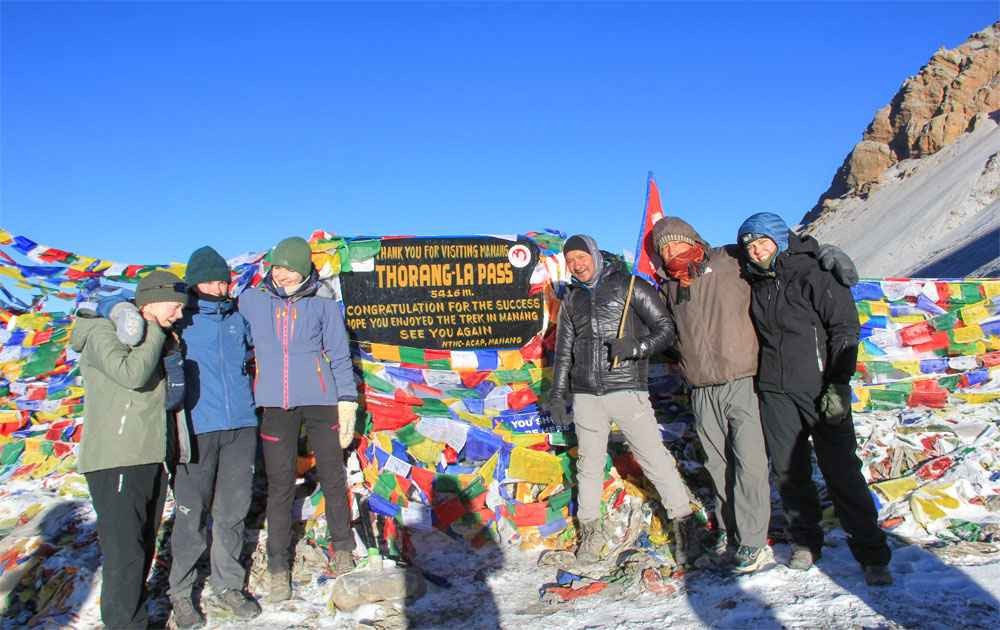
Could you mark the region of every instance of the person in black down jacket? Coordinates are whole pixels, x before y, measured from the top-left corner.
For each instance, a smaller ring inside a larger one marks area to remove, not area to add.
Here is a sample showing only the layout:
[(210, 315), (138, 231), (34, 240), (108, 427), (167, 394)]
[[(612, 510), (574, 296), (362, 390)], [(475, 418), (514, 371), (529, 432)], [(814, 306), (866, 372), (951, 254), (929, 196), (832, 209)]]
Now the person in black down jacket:
[(563, 250), (573, 281), (562, 303), (559, 314), (552, 389), (549, 404), (553, 421), (565, 428), (568, 424), (567, 397), (572, 396), (575, 427), (579, 448), (578, 473), (578, 561), (585, 564), (598, 561), (605, 543), (599, 521), (606, 454), (611, 422), (617, 422), (646, 477), (653, 483), (674, 526), (677, 562), (692, 561), (700, 546), (688, 494), (673, 459), (663, 442), (647, 393), (647, 358), (674, 343), (676, 337), (674, 324), (654, 289), (642, 280), (636, 282), (622, 339), (616, 338), (626, 300), (630, 276), (621, 263), (605, 259), (592, 237), (577, 234), (566, 241)]
[(877, 512), (861, 471), (861, 463), (856, 454), (857, 441), (851, 415), (851, 392), (849, 381), (855, 369), (860, 323), (850, 291), (821, 269), (815, 255), (819, 245), (813, 238), (792, 233), (781, 218), (772, 213), (758, 213), (745, 220), (737, 235), (746, 257), (745, 269), (752, 288), (751, 312), (760, 345), (758, 380), (764, 434), (781, 495), (793, 547), (791, 568), (807, 569), (819, 558), (823, 542), (820, 501), (812, 477), (810, 438), (837, 515), (847, 534), (851, 552), (863, 568), (866, 581), (874, 586), (892, 583), (888, 567), (891, 554), (877, 520)]

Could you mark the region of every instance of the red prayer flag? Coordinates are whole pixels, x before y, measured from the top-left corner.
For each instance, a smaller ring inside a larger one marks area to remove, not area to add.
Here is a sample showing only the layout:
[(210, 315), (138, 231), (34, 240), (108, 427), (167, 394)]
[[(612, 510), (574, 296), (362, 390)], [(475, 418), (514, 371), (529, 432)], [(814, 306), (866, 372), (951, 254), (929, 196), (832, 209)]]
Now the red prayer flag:
[(643, 278), (648, 282), (655, 285), (655, 270), (652, 260), (655, 247), (651, 240), (653, 225), (664, 216), (663, 215), (659, 192), (652, 171), (648, 175), (644, 210), (635, 252), (633, 267), (633, 274)]

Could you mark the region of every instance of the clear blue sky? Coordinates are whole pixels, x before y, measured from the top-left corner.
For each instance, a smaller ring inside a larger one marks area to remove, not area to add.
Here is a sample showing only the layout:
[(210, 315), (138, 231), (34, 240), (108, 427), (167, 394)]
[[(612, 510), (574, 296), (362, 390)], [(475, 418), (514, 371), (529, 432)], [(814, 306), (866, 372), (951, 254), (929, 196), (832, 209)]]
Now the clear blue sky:
[(687, 218), (712, 242), (732, 241), (740, 221), (754, 211), (775, 210), (793, 224), (813, 205), (873, 116), (940, 46), (954, 47), (999, 17), (996, 3), (791, 4), (421, 5), (96, 3), (92, 4), (2, 3), (2, 142), (0, 226), (49, 245), (127, 263), (183, 262), (194, 248), (208, 242), (229, 257), (320, 228), (343, 235), (514, 233), (547, 227), (593, 233), (604, 248), (619, 251), (635, 245), (647, 170), (655, 171), (667, 212)]

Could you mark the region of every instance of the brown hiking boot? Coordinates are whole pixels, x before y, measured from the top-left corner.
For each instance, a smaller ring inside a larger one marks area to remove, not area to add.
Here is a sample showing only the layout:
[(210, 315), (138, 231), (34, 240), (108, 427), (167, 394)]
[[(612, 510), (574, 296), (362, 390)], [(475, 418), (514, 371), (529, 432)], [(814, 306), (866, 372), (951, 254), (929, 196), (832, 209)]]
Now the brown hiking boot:
[(343, 550), (335, 550), (332, 558), (330, 562), (330, 570), (335, 577), (352, 571), (356, 565), (351, 551)]
[(687, 516), (673, 519), (672, 524), (672, 530), (675, 548), (674, 553), (675, 562), (681, 567), (694, 562), (702, 553), (702, 543), (701, 539), (702, 527), (694, 513)]
[(577, 562), (583, 564), (592, 564), (600, 561), (603, 548), (605, 543), (598, 519), (579, 523), (579, 527), (577, 532), (578, 542), (576, 553)]
[(291, 599), (292, 595), (291, 580), (290, 570), (282, 570), (284, 571), (271, 572), (269, 576), (269, 592), (267, 598), (268, 603), (279, 603)]

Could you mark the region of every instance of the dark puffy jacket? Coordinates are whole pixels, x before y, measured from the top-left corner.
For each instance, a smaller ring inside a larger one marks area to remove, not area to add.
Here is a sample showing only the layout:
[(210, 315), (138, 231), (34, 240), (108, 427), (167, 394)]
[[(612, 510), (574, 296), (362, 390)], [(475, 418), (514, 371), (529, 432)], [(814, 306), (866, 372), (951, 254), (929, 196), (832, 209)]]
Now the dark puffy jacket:
[(676, 340), (674, 324), (655, 290), (640, 278), (635, 282), (624, 334), (644, 342), (649, 351), (641, 359), (620, 362), (617, 368), (612, 369), (606, 344), (616, 338), (626, 299), (630, 276), (620, 262), (606, 254), (601, 275), (593, 290), (575, 282), (569, 288), (560, 308), (554, 364), (552, 398), (567, 398), (569, 393), (584, 393), (600, 395), (617, 390), (646, 390), (648, 356), (664, 350)]
[(211, 300), (202, 298), (194, 300), (179, 323), (186, 349), (184, 365), (186, 380), (186, 406), (190, 411), (194, 434), (256, 426), (257, 420), (250, 379), (246, 367), (250, 346), (249, 325), (230, 300)]
[(314, 272), (292, 296), (283, 295), (273, 284), (269, 275), (256, 287), (245, 290), (239, 298), (239, 310), (249, 323), (255, 355), (256, 371), (254, 393), (256, 406), (288, 408), (311, 405), (336, 405), (339, 400), (357, 400), (357, 391), (348, 344), (348, 335), (339, 305), (334, 299), (317, 295), (319, 280)]
[(860, 327), (856, 307), (849, 289), (837, 282), (833, 275), (820, 269), (815, 255), (819, 245), (812, 237), (789, 234), (788, 250), (777, 255), (772, 271), (764, 271), (747, 261), (746, 268), (750, 280), (752, 293), (751, 313), (757, 331), (760, 348), (758, 379), (759, 387), (762, 391), (799, 392), (819, 395), (825, 383), (847, 384), (855, 370)]

